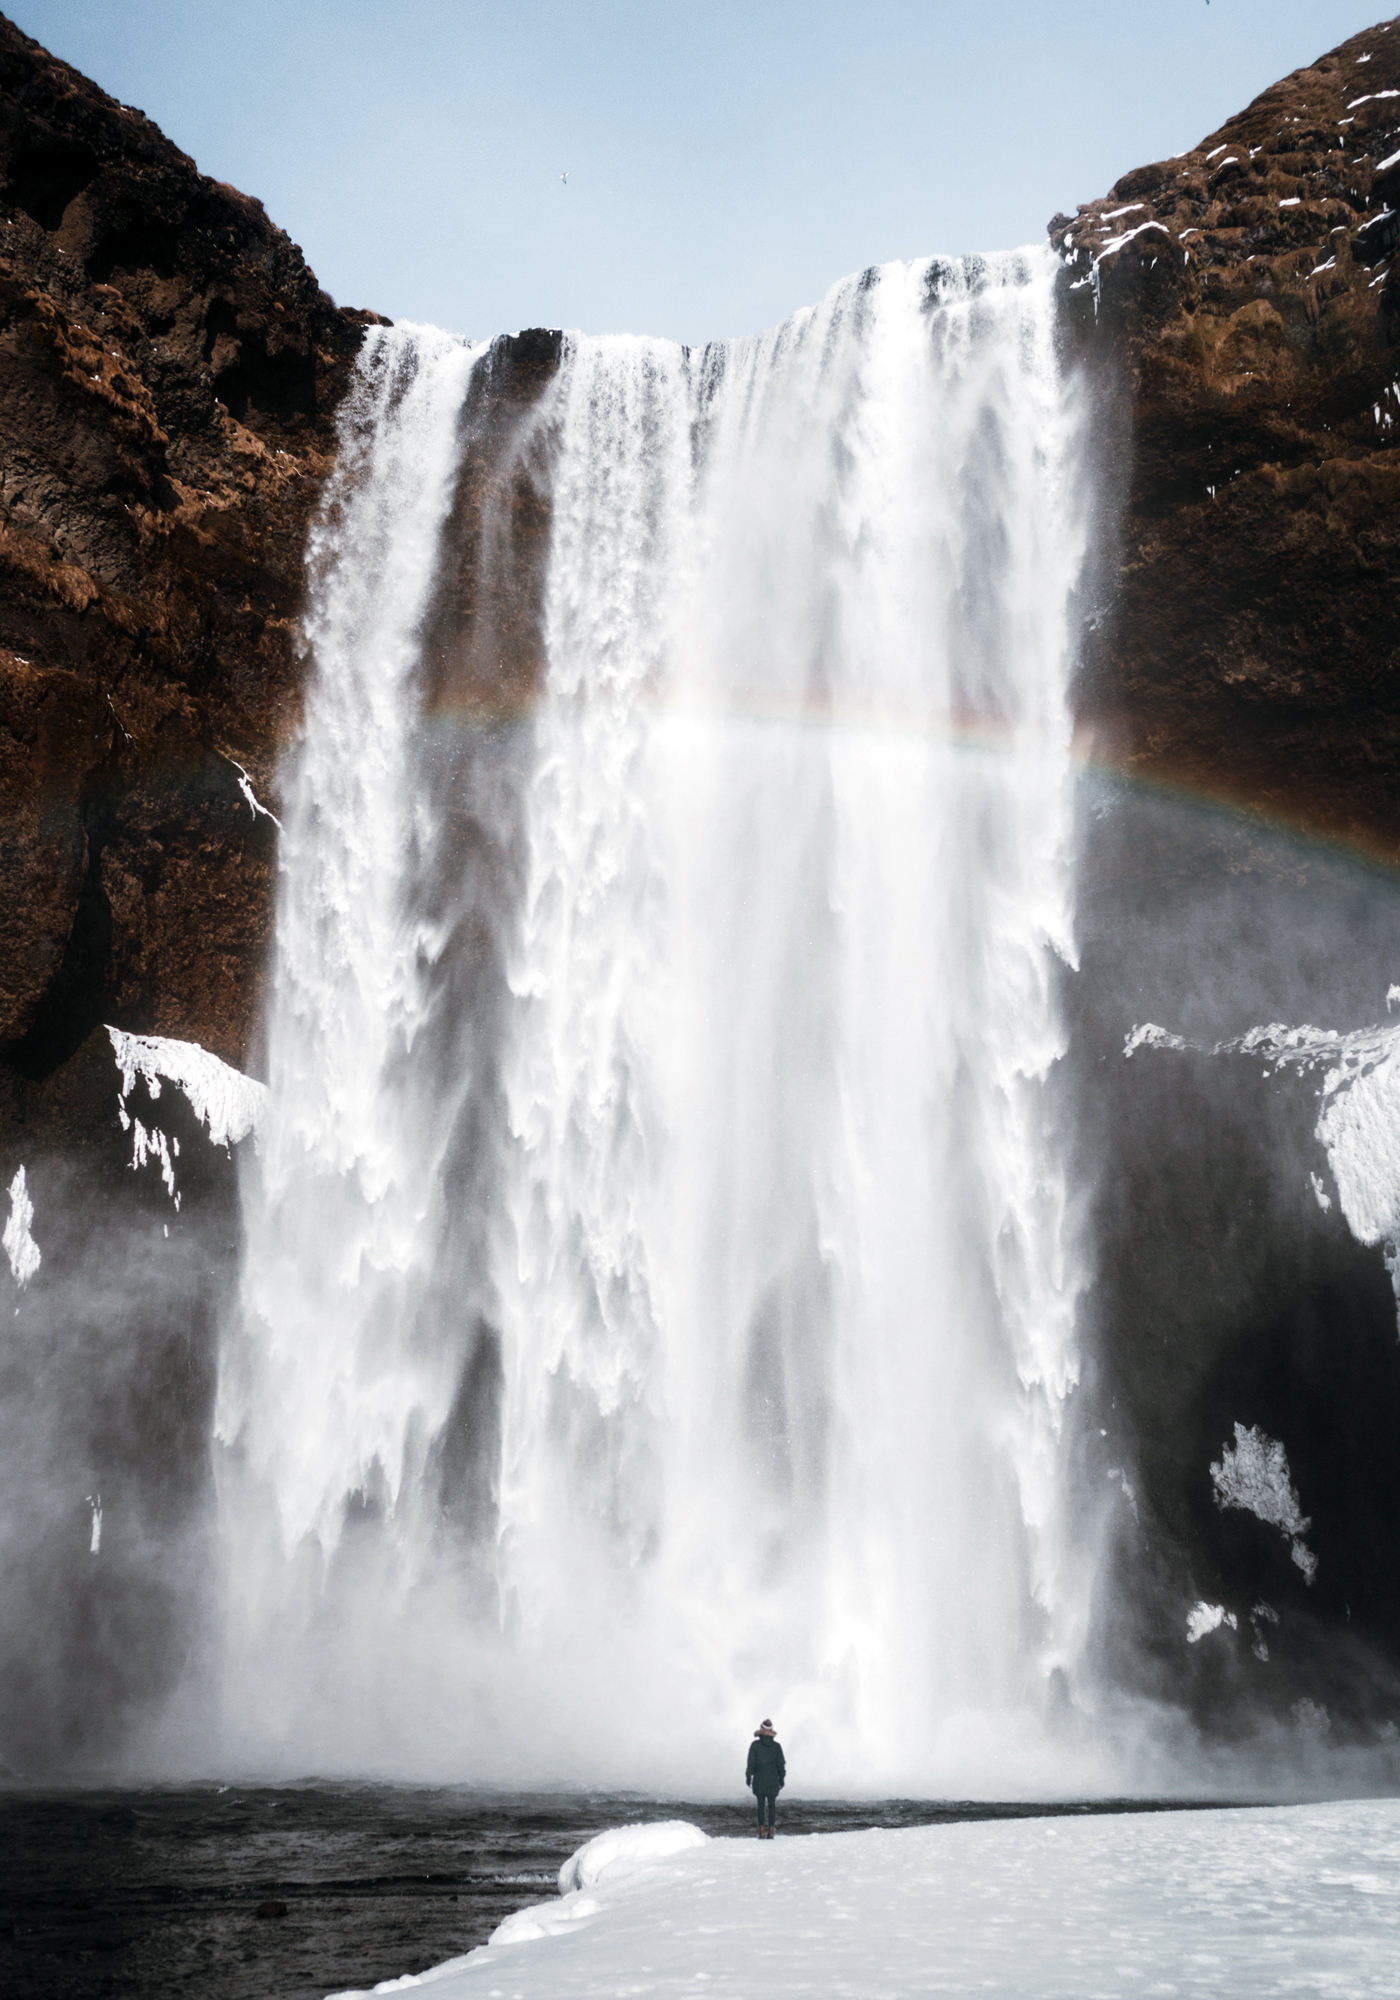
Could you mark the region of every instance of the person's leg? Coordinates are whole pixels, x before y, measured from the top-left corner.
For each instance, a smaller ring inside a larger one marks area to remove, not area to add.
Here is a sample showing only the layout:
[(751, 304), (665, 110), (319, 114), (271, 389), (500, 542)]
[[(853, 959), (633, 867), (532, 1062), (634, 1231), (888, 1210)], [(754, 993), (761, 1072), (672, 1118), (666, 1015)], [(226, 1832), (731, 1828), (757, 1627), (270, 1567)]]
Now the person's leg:
[(764, 1838), (764, 1811), (765, 1803), (763, 1793), (756, 1791), (755, 1795), (758, 1837)]

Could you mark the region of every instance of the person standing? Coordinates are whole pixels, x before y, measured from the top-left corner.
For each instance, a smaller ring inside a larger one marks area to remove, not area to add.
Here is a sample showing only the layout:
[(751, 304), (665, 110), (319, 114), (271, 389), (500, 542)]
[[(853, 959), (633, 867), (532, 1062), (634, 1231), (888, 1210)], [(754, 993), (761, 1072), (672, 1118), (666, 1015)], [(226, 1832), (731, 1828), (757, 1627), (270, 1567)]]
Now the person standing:
[(765, 1718), (757, 1730), (749, 1749), (746, 1768), (746, 1784), (753, 1790), (756, 1800), (759, 1839), (773, 1838), (777, 1795), (785, 1782), (786, 1770), (784, 1753), (777, 1739), (771, 1719)]

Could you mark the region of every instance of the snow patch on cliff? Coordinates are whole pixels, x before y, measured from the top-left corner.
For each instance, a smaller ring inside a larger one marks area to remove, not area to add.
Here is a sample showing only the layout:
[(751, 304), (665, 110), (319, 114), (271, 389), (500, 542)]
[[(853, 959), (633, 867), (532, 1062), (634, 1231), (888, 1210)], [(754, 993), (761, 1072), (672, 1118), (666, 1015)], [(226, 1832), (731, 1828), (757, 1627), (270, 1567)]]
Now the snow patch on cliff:
[(1195, 1645), (1210, 1633), (1223, 1627), (1236, 1631), (1238, 1622), (1235, 1614), (1229, 1611), (1222, 1605), (1198, 1601), (1188, 1614), (1186, 1626), (1187, 1643)]
[(31, 1232), (34, 1211), (32, 1201), (28, 1193), (25, 1168), (21, 1163), (10, 1185), (10, 1211), (1, 1239), (14, 1279), (24, 1289), (36, 1274), (41, 1264), (41, 1254)]
[(1166, 225), (1152, 219), (1112, 238), (1101, 247), (1096, 262), (1101, 263), (1105, 259), (1121, 250), (1126, 244), (1147, 232), (1156, 231), (1169, 236), (1170, 232)]
[(224, 752), (225, 759), (238, 775), (240, 792), (255, 818), (259, 816), (267, 817), (281, 831), (281, 822), (277, 815), (257, 798), (248, 772), (238, 761)]
[[(1125, 1038), (1123, 1053), (1128, 1058), (1146, 1048), (1259, 1058), (1276, 1070), (1323, 1071), (1319, 1091), (1322, 1103), (1315, 1134), (1326, 1151), (1342, 1213), (1359, 1243), (1381, 1246), (1400, 1314), (1400, 1024), (1379, 1025), (1349, 1032), (1274, 1023), (1253, 1028), (1243, 1035), (1214, 1045), (1196, 1044), (1153, 1023), (1138, 1024)], [(1309, 1177), (1320, 1204), (1324, 1204), (1316, 1175)], [(1388, 1009), (1398, 993), (1392, 986), (1387, 995)]]
[(267, 1096), (266, 1087), (227, 1064), (198, 1044), (165, 1037), (132, 1035), (109, 1025), (108, 1030), (119, 1072), (118, 1115), (122, 1129), (132, 1131), (132, 1169), (154, 1161), (159, 1167), (167, 1191), (178, 1210), (180, 1199), (175, 1180), (175, 1162), (179, 1155), (179, 1139), (155, 1127), (149, 1128), (128, 1108), (128, 1099), (139, 1078), (154, 1101), (159, 1099), (165, 1082), (180, 1090), (214, 1145), (230, 1148), (256, 1131)]
[(1311, 1526), (1311, 1518), (1303, 1516), (1282, 1441), (1269, 1438), (1260, 1428), (1234, 1423), (1234, 1444), (1225, 1444), (1220, 1461), (1211, 1463), (1210, 1470), (1217, 1507), (1243, 1510), (1279, 1530), (1289, 1542), (1292, 1558), (1309, 1585), (1314, 1581), (1318, 1561), (1303, 1539)]
[(1144, 1023), (1135, 1027), (1125, 1039), (1123, 1054), (1129, 1060), (1140, 1048), (1157, 1048), (1184, 1051), (1190, 1050), (1193, 1045), (1186, 1040), (1153, 1023)]

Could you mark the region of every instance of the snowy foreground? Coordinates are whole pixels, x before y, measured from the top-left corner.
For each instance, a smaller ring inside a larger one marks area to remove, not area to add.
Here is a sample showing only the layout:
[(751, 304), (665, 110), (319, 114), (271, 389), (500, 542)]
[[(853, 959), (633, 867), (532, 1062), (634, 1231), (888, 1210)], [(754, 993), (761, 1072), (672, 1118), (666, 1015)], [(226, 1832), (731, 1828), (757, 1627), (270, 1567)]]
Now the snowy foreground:
[(882, 2000), (929, 1994), (1007, 1994), (1037, 2000), (1159, 1995), (1395, 1996), (1400, 1990), (1400, 1800), (991, 1822), (756, 1840), (711, 1840), (680, 1822), (601, 1835), (564, 1866), (560, 1899), (507, 1919), (488, 1945), (422, 1974), (377, 1985), (376, 1994), (429, 1987), (432, 2000), (608, 2000), (613, 1996), (711, 1996), (711, 2000), (771, 2000), (815, 1994)]

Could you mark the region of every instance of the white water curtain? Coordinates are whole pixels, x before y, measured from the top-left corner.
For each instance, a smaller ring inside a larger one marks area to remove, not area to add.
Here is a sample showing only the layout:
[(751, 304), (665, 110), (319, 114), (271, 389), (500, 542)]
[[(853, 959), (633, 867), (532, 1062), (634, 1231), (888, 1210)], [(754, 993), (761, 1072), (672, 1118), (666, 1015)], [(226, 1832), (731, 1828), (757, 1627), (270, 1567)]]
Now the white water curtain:
[[(435, 1748), (443, 1775), (697, 1783), (758, 1713), (778, 1714), (812, 1784), (987, 1785), (1043, 1750), (1048, 1676), (1075, 1668), (1088, 1574), (1067, 1510), (1061, 1430), (1076, 1371), (1077, 1258), (1048, 1082), (1063, 1047), (1055, 969), (1071, 957), (1069, 607), (1085, 540), (1077, 418), (1055, 357), (1054, 260), (1034, 253), (865, 273), (771, 334), (698, 353), (636, 339), (573, 340), (535, 421), (550, 450), (545, 684), (530, 722), (495, 1052), (490, 1186), (471, 1222), (500, 1377), (490, 1446), (495, 1510), (471, 1573), (423, 1495), (474, 1334), (432, 1285), (457, 1223), (441, 1171), (474, 1078), (414, 1052), (450, 993), (451, 937), (423, 921), (420, 873), (446, 866), (406, 748), (421, 723), (416, 665), (473, 359), (462, 346), (419, 331), (376, 335), (314, 561), (313, 688), (289, 799), (271, 1042), (272, 1116), (248, 1195), (243, 1317), (229, 1339), (220, 1422), (231, 1456), (225, 1510), (248, 1680), (277, 1659), (279, 1754), (420, 1769)], [(348, 1495), (380, 1520), (371, 1592), (339, 1551)]]

